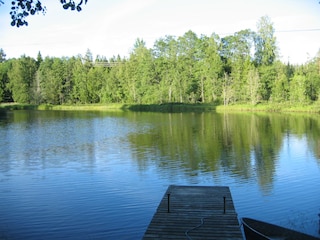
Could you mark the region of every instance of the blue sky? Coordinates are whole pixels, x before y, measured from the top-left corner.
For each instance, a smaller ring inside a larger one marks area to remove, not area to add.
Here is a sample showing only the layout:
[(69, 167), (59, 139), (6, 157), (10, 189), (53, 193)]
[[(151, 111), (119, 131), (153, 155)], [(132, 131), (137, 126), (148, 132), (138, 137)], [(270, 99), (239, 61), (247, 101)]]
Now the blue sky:
[[(35, 58), (39, 50), (43, 56), (74, 56), (80, 54), (85, 54), (86, 50), (90, 49), (94, 56), (99, 54), (110, 58), (114, 55), (128, 56), (137, 38), (141, 38), (147, 43), (147, 47), (152, 47), (156, 40), (167, 35), (181, 36), (190, 29), (200, 36), (200, 34), (210, 35), (214, 32), (222, 37), (247, 28), (256, 31), (256, 25), (260, 17), (268, 15), (274, 24), (281, 60), (293, 63), (303, 63), (315, 56), (320, 48), (320, 5), (318, 0), (207, 0), (89, 0), (81, 12), (72, 12), (63, 10), (59, 0), (42, 0), (43, 4), (47, 6), (47, 12), (45, 16), (41, 14), (27, 18), (30, 26), (17, 28), (10, 25), (10, 13), (11, 1), (5, 0), (5, 4), (0, 7), (0, 48), (4, 48), (7, 58), (18, 57), (24, 54)], [(296, 31), (306, 29), (319, 29), (316, 31)]]

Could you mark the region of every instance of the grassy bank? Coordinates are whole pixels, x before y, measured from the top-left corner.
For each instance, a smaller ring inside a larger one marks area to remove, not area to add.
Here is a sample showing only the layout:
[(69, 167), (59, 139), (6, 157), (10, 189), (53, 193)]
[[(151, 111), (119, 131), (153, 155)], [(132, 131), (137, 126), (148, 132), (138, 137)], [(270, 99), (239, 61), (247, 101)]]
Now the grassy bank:
[(38, 110), (53, 110), (72, 111), (117, 111), (123, 109), (123, 104), (104, 104), (106, 105), (100, 104), (88, 104), (80, 105), (74, 104), (76, 105), (40, 105), (38, 106)]
[(109, 104), (90, 104), (76, 105), (78, 104), (72, 105), (33, 105), (13, 103), (9, 103), (7, 104), (0, 104), (0, 109), (7, 110), (50, 110), (73, 111), (133, 111), (156, 112), (196, 112), (211, 111), (215, 110), (215, 105), (209, 104), (186, 104), (178, 103), (156, 104), (115, 104), (117, 103)]
[(125, 109), (123, 104), (105, 104), (107, 105), (98, 104), (76, 105), (78, 104), (72, 105), (52, 105), (48, 104), (42, 105), (22, 104), (16, 103), (1, 103), (0, 106), (0, 110), (51, 110), (72, 111), (109, 111), (120, 110)]
[(236, 105), (231, 105), (225, 106), (221, 105), (217, 106), (213, 104), (189, 104), (177, 103), (155, 104), (119, 104), (115, 103), (111, 104), (105, 104), (61, 105), (36, 105), (12, 103), (2, 103), (0, 106), (0, 110), (50, 110), (73, 111), (130, 111), (153, 112), (205, 112), (209, 111), (226, 112), (289, 112), (312, 113), (320, 113), (320, 104), (302, 105), (297, 105), (286, 103), (277, 104), (263, 103), (255, 105), (246, 104)]
[(301, 104), (279, 103), (260, 103), (262, 104), (252, 105), (248, 104), (232, 105), (225, 106), (221, 105), (216, 107), (216, 111), (219, 112), (227, 111), (228, 112), (238, 112), (242, 111), (257, 112), (286, 112), (315, 113), (320, 113), (320, 104), (311, 104), (309, 105), (305, 104)]

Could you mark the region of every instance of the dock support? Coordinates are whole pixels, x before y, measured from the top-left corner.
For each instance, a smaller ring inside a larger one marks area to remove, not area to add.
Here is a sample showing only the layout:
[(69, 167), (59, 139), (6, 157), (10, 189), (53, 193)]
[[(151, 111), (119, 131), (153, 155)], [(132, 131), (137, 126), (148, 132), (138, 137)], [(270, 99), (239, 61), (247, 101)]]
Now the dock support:
[(224, 215), (226, 212), (226, 196), (223, 197), (224, 204), (223, 208), (224, 206), (223, 211)]
[(167, 196), (167, 212), (170, 213), (170, 193), (168, 193)]

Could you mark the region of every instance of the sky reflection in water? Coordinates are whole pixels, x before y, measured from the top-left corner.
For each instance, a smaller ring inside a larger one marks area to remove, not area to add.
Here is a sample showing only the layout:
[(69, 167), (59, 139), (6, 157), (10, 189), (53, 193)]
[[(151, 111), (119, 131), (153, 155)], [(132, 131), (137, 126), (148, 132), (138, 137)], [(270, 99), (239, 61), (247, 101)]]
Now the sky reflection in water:
[(230, 186), (239, 217), (247, 216), (279, 224), (314, 235), (318, 234), (318, 214), (320, 210), (319, 124), (320, 120), (318, 116), (299, 116), (270, 114), (242, 114), (186, 113), (181, 114), (120, 112), (116, 113), (82, 112), (58, 112), (16, 111), (1, 114), (0, 121), (0, 237), (16, 239), (66, 239), (71, 237), (79, 239), (98, 238), (137, 239), (141, 238), (155, 211), (158, 204), (168, 185), (172, 184), (193, 185), (219, 185)]

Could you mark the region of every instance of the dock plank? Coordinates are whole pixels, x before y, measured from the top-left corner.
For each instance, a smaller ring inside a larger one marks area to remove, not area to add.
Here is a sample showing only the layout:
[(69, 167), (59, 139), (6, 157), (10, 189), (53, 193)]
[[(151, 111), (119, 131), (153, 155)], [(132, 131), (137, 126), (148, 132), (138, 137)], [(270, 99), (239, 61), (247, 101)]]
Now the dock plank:
[[(243, 239), (234, 205), (229, 187), (193, 186), (182, 186), (170, 185), (163, 197), (144, 235), (143, 239), (194, 239), (211, 239), (238, 240)], [(169, 209), (168, 206), (168, 197), (169, 199)]]

